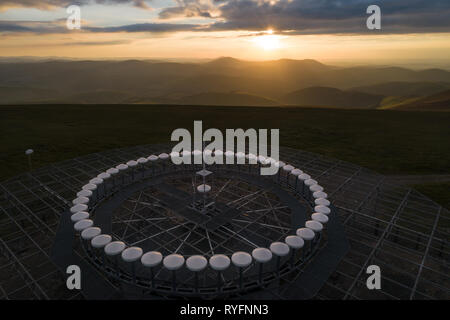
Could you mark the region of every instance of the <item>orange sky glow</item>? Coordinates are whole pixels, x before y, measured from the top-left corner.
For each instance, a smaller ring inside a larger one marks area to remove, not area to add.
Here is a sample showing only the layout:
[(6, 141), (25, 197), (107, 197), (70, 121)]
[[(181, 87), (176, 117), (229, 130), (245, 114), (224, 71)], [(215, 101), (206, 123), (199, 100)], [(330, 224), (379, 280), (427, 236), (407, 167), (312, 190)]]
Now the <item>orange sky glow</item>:
[[(422, 60), (430, 63), (434, 61), (449, 62), (450, 52), (450, 31), (428, 32), (389, 33), (382, 30), (362, 34), (350, 32), (339, 33), (338, 27), (336, 33), (326, 32), (318, 34), (301, 34), (268, 26), (263, 29), (256, 30), (252, 27), (229, 30), (214, 30), (202, 31), (182, 30), (163, 32), (124, 32), (119, 30), (114, 32), (88, 31), (85, 27), (112, 27), (145, 23), (184, 24), (195, 22), (197, 26), (214, 26), (213, 22), (221, 22), (225, 19), (213, 17), (221, 8), (210, 8), (211, 1), (197, 0), (193, 2), (210, 10), (208, 18), (192, 16), (189, 12), (182, 16), (166, 17), (165, 9), (178, 9), (167, 4), (173, 2), (162, 0), (154, 2), (157, 8), (137, 8), (131, 5), (102, 6), (98, 5), (83, 7), (83, 21), (81, 30), (63, 30), (65, 23), (64, 18), (66, 14), (64, 8), (40, 8), (8, 7), (0, 7), (0, 56), (6, 57), (23, 56), (49, 57), (86, 58), (94, 59), (101, 58), (193, 59), (210, 59), (226, 56), (249, 60), (270, 60), (283, 58), (296, 59), (305, 59), (309, 58), (325, 61), (387, 63), (399, 61)], [(16, 32), (17, 25), (27, 27), (30, 31)], [(53, 28), (57, 31), (40, 31), (40, 27)], [(274, 6), (286, 0), (280, 0), (269, 4)], [(123, 11), (123, 15), (117, 15), (117, 10)], [(181, 8), (186, 12), (191, 7)]]

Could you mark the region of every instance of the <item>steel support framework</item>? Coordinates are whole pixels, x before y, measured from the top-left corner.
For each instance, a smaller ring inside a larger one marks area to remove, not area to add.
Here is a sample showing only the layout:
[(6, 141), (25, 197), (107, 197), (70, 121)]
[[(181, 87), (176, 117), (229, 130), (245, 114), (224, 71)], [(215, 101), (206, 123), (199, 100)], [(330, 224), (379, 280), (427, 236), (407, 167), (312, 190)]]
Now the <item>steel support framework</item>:
[[(339, 218), (343, 224), (351, 249), (317, 295), (315, 299), (450, 299), (450, 212), (411, 188), (387, 183), (383, 176), (352, 164), (311, 153), (282, 147), (279, 154), (281, 159), (307, 172), (326, 189), (332, 202), (339, 210)], [(149, 145), (105, 151), (61, 162), (26, 173), (0, 183), (0, 299), (81, 299), (85, 298), (80, 292), (66, 290), (65, 277), (49, 257), (61, 213), (67, 210), (77, 191), (90, 179), (106, 169), (128, 160), (169, 151), (169, 145)], [(366, 286), (366, 267), (373, 264), (380, 266), (382, 273), (382, 290), (368, 290)], [(289, 290), (288, 286), (271, 292), (273, 299), (296, 298), (286, 294)], [(86, 253), (78, 248), (76, 254), (82, 256)]]

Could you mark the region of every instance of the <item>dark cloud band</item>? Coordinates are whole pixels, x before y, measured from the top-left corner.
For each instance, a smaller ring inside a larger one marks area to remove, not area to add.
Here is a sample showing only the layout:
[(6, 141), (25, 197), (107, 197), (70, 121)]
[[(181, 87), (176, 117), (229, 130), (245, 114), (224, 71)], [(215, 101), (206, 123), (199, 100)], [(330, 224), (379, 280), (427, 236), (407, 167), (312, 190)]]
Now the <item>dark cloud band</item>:
[(148, 6), (145, 0), (2, 0), (0, 3), (0, 10), (8, 8), (23, 7), (35, 8), (42, 9), (49, 9), (57, 7), (67, 7), (71, 5), (78, 5), (82, 6), (94, 3), (104, 4), (108, 4), (129, 3), (134, 5), (138, 7), (147, 9)]
[[(259, 31), (271, 28), (280, 33), (295, 34), (347, 34), (351, 33), (362, 34), (399, 33), (450, 32), (450, 0), (444, 0), (332, 0), (176, 0), (176, 6), (164, 8), (160, 11), (159, 16), (162, 20), (176, 17), (189, 18), (207, 17), (212, 23), (207, 25), (203, 24), (148, 23), (127, 25), (114, 27), (90, 27), (82, 28), (82, 32), (160, 32), (240, 30)], [(0, 6), (14, 3), (26, 6), (47, 6), (66, 5), (75, 3), (86, 4), (94, 1), (98, 3), (132, 3), (137, 6), (147, 7), (145, 0), (80, 0), (76, 1), (62, 0), (13, 0), (1, 1)], [(0, 24), (0, 32), (25, 32), (48, 33), (60, 30), (49, 23), (47, 27), (42, 23), (36, 26), (10, 23)], [(382, 12), (382, 30), (374, 32), (366, 28), (366, 8), (372, 4), (380, 5)]]

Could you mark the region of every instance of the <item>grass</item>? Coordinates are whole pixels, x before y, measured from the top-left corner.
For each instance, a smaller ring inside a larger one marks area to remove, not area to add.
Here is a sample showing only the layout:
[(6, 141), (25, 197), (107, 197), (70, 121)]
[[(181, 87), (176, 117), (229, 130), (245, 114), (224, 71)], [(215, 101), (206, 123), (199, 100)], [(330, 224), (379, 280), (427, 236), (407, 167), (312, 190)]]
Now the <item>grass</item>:
[(415, 185), (412, 187), (421, 193), (426, 196), (448, 209), (450, 209), (450, 182), (443, 183), (434, 183)]
[(379, 110), (380, 109), (388, 109), (397, 107), (401, 105), (413, 102), (421, 98), (419, 97), (402, 97), (388, 96), (390, 97), (385, 97), (380, 104)]
[(143, 105), (32, 105), (28, 106), (0, 106), (0, 181), (27, 170), (27, 161), (23, 151), (29, 148), (34, 149), (33, 166), (38, 167), (54, 162), (107, 149), (143, 144), (170, 142), (171, 132), (178, 127), (192, 129), (194, 120), (203, 120), (204, 129), (212, 127), (221, 129), (230, 128), (280, 128), (280, 145), (297, 148), (352, 162), (385, 174), (437, 174), (450, 172), (450, 112), (415, 112), (372, 110), (352, 110), (256, 107), (173, 106)]

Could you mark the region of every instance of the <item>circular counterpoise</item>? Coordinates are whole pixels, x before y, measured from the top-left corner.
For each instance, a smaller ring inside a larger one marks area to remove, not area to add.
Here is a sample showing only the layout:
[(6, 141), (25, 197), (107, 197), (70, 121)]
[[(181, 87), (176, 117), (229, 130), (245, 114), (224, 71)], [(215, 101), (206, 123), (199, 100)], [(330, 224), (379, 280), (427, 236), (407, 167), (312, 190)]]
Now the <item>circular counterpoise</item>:
[[(181, 255), (199, 255), (209, 258), (217, 251), (230, 257), (236, 252), (241, 251), (251, 252), (255, 247), (263, 247), (267, 242), (282, 241), (288, 235), (293, 233), (293, 211), (299, 211), (303, 210), (296, 199), (291, 198), (291, 204), (287, 205), (277, 195), (284, 195), (284, 190), (265, 190), (265, 186), (255, 184), (250, 181), (236, 178), (234, 187), (230, 182), (230, 174), (215, 172), (215, 179), (210, 198), (216, 197), (216, 192), (223, 190), (217, 195), (217, 205), (208, 207), (203, 213), (200, 208), (203, 203), (203, 199), (200, 195), (196, 202), (192, 202), (192, 176), (188, 173), (176, 179), (169, 176), (165, 177), (159, 181), (152, 178), (150, 185), (135, 193), (131, 193), (127, 200), (118, 204), (110, 223), (104, 225), (105, 230), (111, 227), (113, 238), (123, 241), (132, 246), (140, 246), (144, 252), (153, 251), (159, 251), (165, 256), (171, 254), (177, 249)], [(255, 192), (255, 201), (243, 201)], [(225, 245), (220, 245), (225, 239), (229, 239)], [(183, 204), (183, 198), (188, 199)], [(292, 203), (297, 203), (293, 208)], [(208, 197), (206, 202), (208, 206)]]
[[(137, 192), (124, 190), (120, 196), (127, 199), (115, 202), (115, 207), (111, 220), (104, 219), (103, 230), (112, 230), (112, 236), (132, 246), (140, 246), (144, 252), (158, 251), (165, 255), (173, 253), (177, 247), (180, 254), (199, 255), (210, 257), (219, 249), (219, 253), (225, 254), (231, 257), (234, 252), (243, 251), (250, 252), (256, 247), (263, 247), (268, 242), (282, 241), (287, 236), (294, 233), (296, 218), (306, 211), (304, 205), (281, 188), (274, 188), (272, 183), (261, 183), (258, 178), (247, 176), (234, 176), (228, 172), (215, 171), (210, 193), (206, 199), (206, 209), (202, 210), (204, 197), (200, 192), (195, 200), (192, 188), (193, 173), (187, 172), (180, 172), (175, 175), (168, 174), (148, 181)], [(101, 206), (95, 211), (98, 217), (109, 215), (109, 210), (102, 213)], [(229, 239), (225, 245), (220, 245), (225, 239)], [(211, 204), (213, 198), (215, 203)]]
[[(223, 286), (231, 286), (232, 290), (245, 290), (245, 283), (257, 276), (259, 282), (266, 278), (273, 280), (271, 262), (276, 257), (277, 275), (293, 271), (302, 260), (292, 254), (289, 264), (284, 258), (291, 250), (301, 248), (303, 239), (295, 234), (301, 228), (311, 231), (319, 222), (314, 219), (305, 226), (305, 221), (311, 218), (310, 204), (313, 192), (322, 192), (323, 188), (301, 170), (281, 161), (261, 156), (248, 155), (248, 159), (255, 159), (256, 164), (204, 167), (192, 165), (174, 166), (168, 157), (180, 156), (164, 154), (142, 157), (111, 168), (121, 172), (120, 178), (111, 182), (115, 188), (99, 189), (111, 193), (103, 198), (95, 199), (91, 205), (93, 209), (89, 214), (95, 218), (96, 224), (103, 230), (110, 230), (110, 235), (95, 235), (90, 244), (96, 248), (104, 248), (107, 257), (121, 254), (121, 263), (112, 266), (116, 271), (111, 274), (138, 285), (150, 283), (148, 274), (142, 269), (151, 268), (151, 284), (155, 275), (157, 284), (153, 291), (168, 290), (175, 293), (181, 283), (188, 291), (193, 274), (203, 274), (204, 279), (200, 284), (196, 279), (195, 290), (212, 290), (222, 292)], [(269, 177), (260, 176), (258, 167), (273, 165), (279, 168), (280, 174)], [(83, 188), (93, 190), (108, 182), (100, 175), (90, 180), (91, 185)], [(216, 150), (214, 156), (225, 154), (227, 158), (246, 159), (242, 155)], [(240, 270), (239, 288), (233, 287), (235, 268), (231, 268), (231, 264)], [(210, 279), (207, 269), (217, 271), (224, 279)], [(306, 189), (296, 182), (303, 178), (312, 189)], [(183, 157), (195, 157), (195, 152), (184, 152)], [(314, 231), (311, 238), (308, 234), (301, 234), (305, 240), (314, 239)], [(309, 249), (310, 254), (318, 246), (316, 240), (314, 248)], [(154, 267), (162, 268), (153, 274)], [(132, 272), (132, 276), (120, 276)], [(312, 193), (305, 199), (306, 192)], [(76, 207), (73, 212), (84, 208)]]
[[(324, 187), (331, 202), (339, 207), (339, 211), (333, 210), (324, 238), (328, 237), (324, 250), (319, 253), (327, 254), (327, 247), (334, 247), (333, 253), (341, 249), (340, 238), (350, 239), (353, 246), (346, 251), (342, 249), (340, 255), (346, 262), (355, 262), (357, 268), (363, 268), (368, 259), (359, 259), (356, 263), (352, 257), (363, 255), (368, 233), (356, 232), (370, 226), (370, 236), (374, 241), (383, 236), (383, 229), (389, 222), (390, 216), (376, 214), (384, 210), (388, 212), (401, 205), (404, 210), (422, 213), (430, 217), (425, 224), (431, 230), (436, 217), (441, 211), (441, 216), (447, 211), (423, 195), (408, 188), (394, 184), (378, 174), (350, 163), (328, 158), (312, 153), (281, 147), (280, 152), (284, 161), (297, 167), (308, 173)], [(45, 224), (38, 224), (33, 228), (25, 228), (28, 238), (40, 245), (43, 227), (47, 225), (46, 232), (52, 230), (62, 238), (73, 225), (69, 218), (70, 214), (62, 211), (62, 207), (73, 201), (83, 184), (107, 169), (106, 164), (113, 165), (153, 154), (157, 155), (171, 148), (166, 145), (146, 145), (95, 153), (39, 169), (32, 179), (26, 174), (18, 176), (3, 184), (6, 190), (17, 197), (23, 204), (22, 212), (34, 212), (44, 219)], [(419, 247), (424, 240), (416, 236), (424, 228), (424, 224), (405, 226), (398, 220), (391, 229), (390, 235), (396, 234), (397, 226), (406, 233), (401, 233), (397, 245), (389, 246), (389, 252), (398, 257), (389, 264), (400, 273), (392, 280), (404, 279), (406, 285), (414, 279), (403, 266), (408, 264), (408, 258), (404, 256), (404, 245), (414, 251), (416, 241)], [(335, 264), (331, 263), (326, 267), (333, 276), (328, 281), (327, 288), (346, 288), (336, 295), (337, 290), (320, 290), (320, 299), (336, 299), (345, 295), (358, 299), (367, 298), (367, 292), (358, 287), (357, 272), (353, 273), (345, 268), (336, 270)], [(449, 288), (441, 281), (434, 285), (418, 286), (414, 297), (438, 298), (442, 297), (442, 291)], [(431, 269), (438, 271), (445, 267), (445, 254), (447, 247), (430, 251), (436, 259)], [(66, 241), (58, 241), (59, 257), (68, 257), (73, 249), (73, 239), (66, 236)], [(404, 290), (393, 290), (389, 289), (370, 293), (376, 296), (384, 295), (396, 299), (404, 296)], [(107, 193), (121, 189), (122, 178), (119, 174), (111, 181), (107, 181)], [(55, 289), (64, 284), (63, 279), (41, 287), (48, 296), (54, 295)], [(25, 265), (30, 273), (38, 278), (45, 277), (47, 270)], [(291, 290), (292, 294), (282, 294), (282, 299), (304, 299), (300, 290)], [(97, 286), (93, 292), (84, 287), (88, 294), (103, 298), (105, 292), (109, 295), (111, 291), (100, 291)], [(88, 209), (96, 225), (103, 223), (96, 218), (95, 206)], [(441, 243), (443, 235), (437, 231), (432, 238), (432, 243)], [(106, 273), (108, 270), (98, 269), (94, 275), (102, 278), (111, 277)], [(216, 274), (209, 267), (198, 275), (201, 281), (205, 273), (212, 274), (216, 280)], [(302, 191), (310, 191), (299, 181), (290, 176), (290, 182), (297, 182)], [(48, 215), (48, 212), (54, 212), (55, 208), (61, 208), (61, 219), (54, 215)], [(45, 255), (39, 255), (37, 262), (44, 264), (50, 261)], [(145, 168), (152, 168), (153, 163), (149, 163), (144, 167), (136, 170), (138, 178)], [(296, 251), (295, 257), (302, 256), (303, 252), (309, 250), (309, 242), (305, 249)], [(225, 278), (230, 271), (236, 273), (240, 270), (233, 265), (224, 274)], [(119, 258), (118, 265), (129, 271), (130, 267)], [(322, 276), (318, 267), (312, 271), (314, 278)], [(108, 268), (116, 258), (107, 256)], [(318, 265), (318, 259), (313, 258), (309, 265)], [(89, 265), (90, 260), (85, 254), (82, 261)], [(149, 268), (143, 268), (143, 274), (151, 275)], [(255, 293), (262, 297), (270, 296), (262, 291)], [(93, 193), (92, 205), (96, 205), (96, 192)], [(427, 203), (424, 208), (416, 208), (418, 203)], [(307, 219), (314, 210), (307, 208)], [(34, 294), (28, 293), (23, 298), (33, 298)], [(35, 197), (30, 195), (28, 190), (35, 190)], [(20, 251), (15, 254), (24, 259), (29, 255), (19, 255)], [(312, 298), (318, 293), (314, 291), (309, 291)], [(100, 186), (100, 199), (103, 195), (103, 186)], [(308, 202), (313, 205), (314, 199), (309, 197)], [(335, 219), (333, 211), (338, 214), (339, 219)], [(102, 229), (102, 231), (111, 234), (111, 230)], [(45, 201), (37, 203), (36, 197)], [(186, 272), (188, 279), (190, 271), (185, 268)], [(335, 227), (339, 227), (341, 232), (336, 232)], [(87, 270), (83, 267), (83, 273), (87, 275)], [(349, 284), (354, 280), (355, 288)], [(55, 191), (61, 196), (55, 198)], [(71, 297), (79, 294), (73, 291)], [(90, 175), (80, 174), (81, 170)], [(9, 223), (15, 223), (11, 217)], [(66, 187), (58, 188), (66, 183)], [(66, 229), (58, 227), (66, 225)], [(244, 292), (243, 298), (248, 297)]]

